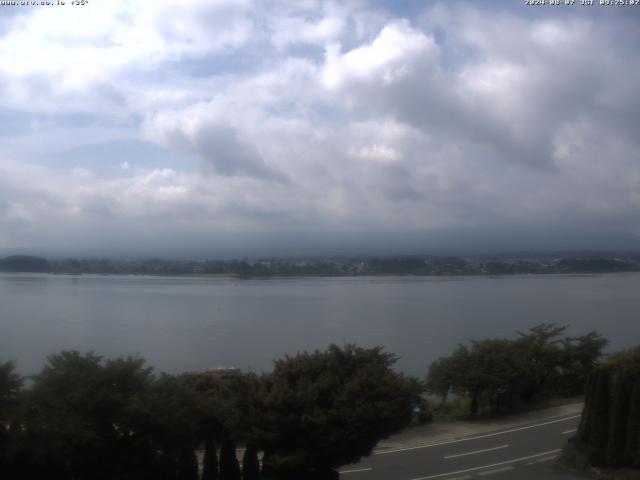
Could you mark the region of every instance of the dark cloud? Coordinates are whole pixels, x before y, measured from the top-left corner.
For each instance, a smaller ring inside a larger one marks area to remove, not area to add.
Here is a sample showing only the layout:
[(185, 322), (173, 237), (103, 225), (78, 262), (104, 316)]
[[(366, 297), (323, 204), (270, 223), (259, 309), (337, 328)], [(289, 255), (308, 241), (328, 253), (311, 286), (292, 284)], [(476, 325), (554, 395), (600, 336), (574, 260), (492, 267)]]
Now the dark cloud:
[(246, 176), (276, 181), (284, 181), (285, 177), (275, 169), (267, 165), (255, 147), (240, 140), (237, 132), (232, 126), (217, 124), (205, 124), (197, 132), (190, 141), (195, 149), (204, 161), (207, 169), (214, 173), (226, 176)]

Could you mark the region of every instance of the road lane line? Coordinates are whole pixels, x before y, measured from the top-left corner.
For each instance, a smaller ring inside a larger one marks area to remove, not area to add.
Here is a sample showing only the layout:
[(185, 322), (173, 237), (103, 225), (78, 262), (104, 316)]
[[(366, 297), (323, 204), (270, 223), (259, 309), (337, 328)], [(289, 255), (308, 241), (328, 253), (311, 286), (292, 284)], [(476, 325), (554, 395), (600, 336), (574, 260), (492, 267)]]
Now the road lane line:
[(372, 468), (362, 468), (360, 469), (356, 469), (339, 471), (340, 474), (344, 474), (355, 473), (361, 472), (372, 471)]
[(508, 448), (509, 445), (503, 445), (499, 446), (475, 451), (458, 454), (446, 456), (443, 458), (448, 459), (455, 458), (465, 456), (481, 453), (492, 451), (500, 449)]
[(561, 451), (561, 449), (557, 449), (523, 457), (518, 458), (483, 466), (475, 467), (462, 470), (439, 474), (415, 478), (410, 480), (426, 480), (471, 472), (499, 466), (506, 465), (534, 458), (545, 456), (556, 453)]
[(578, 430), (576, 429), (570, 429), (572, 430), (563, 431), (562, 434), (564, 435), (576, 432)]
[(527, 426), (515, 428), (503, 431), (486, 434), (477, 436), (434, 443), (410, 447), (401, 448), (375, 452), (374, 455), (380, 455), (401, 452), (438, 446), (486, 438), (529, 429), (570, 420), (581, 417), (581, 414), (569, 417), (555, 420)]
[(508, 466), (504, 467), (488, 471), (478, 473), (478, 476), (484, 476), (511, 470), (515, 469), (514, 468), (513, 466)]
[(541, 463), (553, 460), (557, 458), (556, 454), (551, 456), (545, 457), (535, 460), (535, 463)]

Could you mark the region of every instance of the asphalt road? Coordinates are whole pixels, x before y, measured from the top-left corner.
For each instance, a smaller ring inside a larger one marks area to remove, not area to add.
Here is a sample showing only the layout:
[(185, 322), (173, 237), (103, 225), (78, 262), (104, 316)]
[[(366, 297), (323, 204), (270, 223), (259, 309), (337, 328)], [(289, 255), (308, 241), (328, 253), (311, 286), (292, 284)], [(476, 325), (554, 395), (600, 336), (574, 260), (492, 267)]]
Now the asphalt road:
[(341, 469), (341, 480), (467, 480), (483, 478), (501, 480), (513, 479), (520, 480), (564, 480), (583, 479), (585, 478), (565, 471), (554, 462), (570, 435), (574, 433), (580, 416), (573, 415), (561, 417), (550, 417), (533, 423), (499, 431), (417, 446), (380, 451), (359, 463)]

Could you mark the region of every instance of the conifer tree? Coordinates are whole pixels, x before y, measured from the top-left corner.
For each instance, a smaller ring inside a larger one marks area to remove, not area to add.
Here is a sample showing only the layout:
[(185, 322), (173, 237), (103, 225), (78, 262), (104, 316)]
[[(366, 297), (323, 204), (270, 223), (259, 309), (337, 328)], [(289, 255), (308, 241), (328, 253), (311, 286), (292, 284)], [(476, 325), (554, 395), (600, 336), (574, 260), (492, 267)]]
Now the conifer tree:
[(220, 457), (220, 480), (241, 480), (241, 470), (236, 455), (236, 443), (229, 439), (222, 442)]
[(216, 451), (216, 446), (211, 438), (207, 438), (205, 445), (205, 452), (203, 461), (203, 465), (202, 480), (219, 480), (218, 463), (218, 459)]
[(180, 453), (178, 471), (178, 476), (179, 480), (198, 480), (199, 477), (198, 472), (198, 463), (195, 451), (191, 450), (186, 450)]
[(242, 480), (260, 480), (261, 477), (260, 472), (260, 467), (257, 453), (258, 452), (255, 446), (251, 444), (247, 445), (247, 446), (243, 456), (242, 477)]

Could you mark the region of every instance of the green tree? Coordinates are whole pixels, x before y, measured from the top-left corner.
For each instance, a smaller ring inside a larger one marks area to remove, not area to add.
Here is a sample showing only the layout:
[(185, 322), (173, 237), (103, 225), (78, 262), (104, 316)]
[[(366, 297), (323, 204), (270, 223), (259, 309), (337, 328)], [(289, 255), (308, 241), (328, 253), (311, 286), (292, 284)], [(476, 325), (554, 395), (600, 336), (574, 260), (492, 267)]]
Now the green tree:
[(200, 414), (197, 395), (183, 377), (163, 374), (152, 383), (147, 393), (135, 404), (136, 420), (134, 428), (143, 435), (154, 451), (158, 453), (164, 463), (174, 465), (177, 476), (180, 480), (193, 477), (195, 450), (201, 442), (200, 429)]
[(461, 384), (460, 377), (466, 370), (465, 366), (468, 361), (468, 349), (460, 344), (453, 354), (447, 357), (442, 357), (431, 363), (427, 376), (426, 386), (429, 393), (440, 396), (443, 404), (446, 401), (453, 388), (457, 385)]
[(602, 350), (608, 342), (595, 332), (575, 338), (560, 338), (567, 328), (551, 324), (541, 324), (520, 335), (518, 339), (487, 339), (471, 342), (470, 346), (459, 345), (450, 356), (440, 358), (431, 364), (427, 375), (426, 384), (428, 391), (445, 399), (450, 392), (470, 398), (470, 415), (476, 415), (482, 410), (498, 410), (511, 409), (520, 402), (529, 402), (544, 395), (576, 395), (584, 392), (587, 377), (602, 356)]
[(206, 372), (201, 374), (191, 374), (183, 376), (184, 381), (195, 394), (199, 421), (199, 434), (203, 441), (209, 439), (220, 444), (224, 441), (229, 440), (238, 443), (255, 443), (259, 435), (257, 418), (261, 416), (259, 399), (260, 379), (254, 374), (249, 373), (211, 374)]
[(262, 440), (265, 471), (293, 472), (312, 471), (320, 472), (354, 462), (370, 454), (378, 441), (406, 427), (412, 418), (412, 408), (422, 390), (419, 384), (392, 370), (396, 357), (379, 347), (368, 349), (347, 345), (343, 348), (332, 344), (327, 350), (288, 356), (275, 362), (273, 373), (263, 380), (262, 400), (264, 406), (265, 436)]
[(562, 340), (558, 337), (566, 331), (567, 327), (553, 324), (540, 324), (533, 327), (526, 333), (518, 332), (520, 336), (519, 341), (528, 359), (526, 370), (522, 372), (527, 377), (527, 386), (523, 394), (526, 400), (532, 399), (544, 391), (549, 384), (556, 384), (559, 373), (559, 368), (562, 364), (562, 354), (560, 344)]
[(591, 375), (584, 409), (576, 439), (572, 439), (575, 447), (583, 451), (591, 464), (616, 468), (623, 467), (640, 468), (640, 346), (636, 348), (616, 355), (597, 367)]
[(133, 427), (135, 415), (131, 407), (137, 397), (141, 395), (152, 381), (151, 369), (140, 358), (125, 358), (106, 361), (91, 353), (85, 355), (72, 351), (50, 356), (41, 373), (35, 377), (33, 387), (25, 393), (20, 421), (22, 426), (19, 444), (23, 450), (18, 454), (34, 475), (39, 472), (46, 472), (47, 478), (137, 478), (148, 469), (153, 457), (153, 451), (147, 441), (139, 436)]
[(562, 339), (561, 344), (562, 349), (560, 365), (560, 374), (557, 379), (557, 390), (567, 396), (581, 394), (585, 392), (587, 378), (597, 365), (602, 357), (603, 350), (609, 342), (596, 332), (592, 331), (584, 335), (576, 337)]
[(15, 365), (11, 362), (0, 363), (0, 478), (10, 475), (9, 474), (7, 465), (9, 461), (7, 449), (11, 440), (15, 417), (18, 401), (22, 386), (23, 380), (19, 375), (15, 373)]
[(426, 383), (428, 391), (444, 396), (450, 391), (458, 395), (468, 396), (471, 400), (469, 414), (476, 416), (482, 408), (495, 410), (512, 407), (522, 387), (523, 358), (517, 344), (513, 341), (501, 339), (488, 339), (479, 341), (473, 341), (470, 348), (460, 344), (451, 356), (441, 358), (434, 363), (428, 374)]

